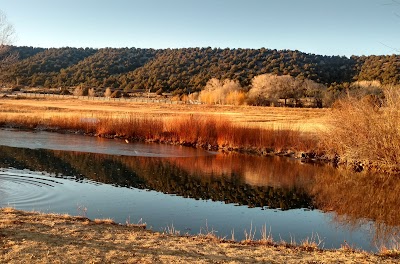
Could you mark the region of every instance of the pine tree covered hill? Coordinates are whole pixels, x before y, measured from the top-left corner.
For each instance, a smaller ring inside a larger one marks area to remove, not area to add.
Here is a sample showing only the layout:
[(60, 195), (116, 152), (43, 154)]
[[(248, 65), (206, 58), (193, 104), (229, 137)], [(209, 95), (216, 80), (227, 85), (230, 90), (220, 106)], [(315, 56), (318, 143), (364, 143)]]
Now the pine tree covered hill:
[(4, 84), (16, 84), (28, 86), (61, 87), (77, 86), (82, 84), (95, 87), (111, 87), (123, 89), (127, 91), (141, 89), (156, 91), (160, 89), (165, 92), (187, 93), (202, 90), (210, 78), (237, 80), (243, 87), (247, 87), (253, 77), (265, 73), (272, 73), (308, 79), (327, 85), (366, 80), (377, 80), (384, 84), (400, 84), (400, 55), (364, 56), (353, 56), (349, 58), (342, 56), (328, 56), (318, 55), (289, 50), (253, 49), (186, 48), (174, 49), (106, 48), (101, 49), (83, 48), (52, 48), (48, 49), (27, 47), (12, 47), (19, 55), (19, 60), (14, 64), (2, 69), (0, 73), (0, 81)]

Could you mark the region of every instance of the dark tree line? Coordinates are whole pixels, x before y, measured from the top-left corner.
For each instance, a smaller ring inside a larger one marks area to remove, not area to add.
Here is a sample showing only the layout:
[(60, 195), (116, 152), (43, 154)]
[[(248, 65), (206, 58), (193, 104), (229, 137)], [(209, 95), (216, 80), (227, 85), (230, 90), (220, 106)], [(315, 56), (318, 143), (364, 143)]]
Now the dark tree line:
[(370, 81), (377, 80), (384, 84), (393, 84), (400, 83), (400, 55), (394, 55), (378, 56), (373, 55), (366, 57), (367, 56), (358, 57), (359, 63), (358, 62), (359, 67), (358, 76), (357, 75), (358, 80), (363, 80)]
[(289, 75), (298, 79), (308, 79), (323, 84), (328, 87), (363, 80), (378, 80), (383, 84), (397, 84), (400, 80), (400, 55), (382, 56), (353, 56), (349, 58), (341, 56), (324, 56), (289, 50), (253, 49), (188, 48), (172, 49), (108, 48), (101, 49), (81, 48), (53, 48), (49, 49), (26, 47), (10, 47), (19, 53), (19, 60), (3, 69), (0, 73), (0, 82), (4, 84), (15, 84), (28, 86), (61, 87), (84, 85), (95, 87), (111, 87), (123, 89), (127, 91), (141, 89), (180, 93), (189, 93), (202, 90), (211, 77), (222, 80), (227, 79), (239, 82), (242, 87), (248, 87), (253, 77), (261, 74), (270, 73), (281, 75)]

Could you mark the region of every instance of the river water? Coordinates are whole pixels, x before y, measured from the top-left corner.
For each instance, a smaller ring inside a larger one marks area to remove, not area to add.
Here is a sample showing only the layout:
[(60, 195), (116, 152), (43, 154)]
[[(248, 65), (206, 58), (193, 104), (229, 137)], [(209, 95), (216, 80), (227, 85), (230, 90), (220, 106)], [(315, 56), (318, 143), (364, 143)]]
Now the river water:
[(10, 130), (0, 130), (0, 207), (10, 206), (19, 209), (63, 213), (86, 216), (90, 218), (111, 218), (120, 223), (146, 223), (148, 228), (159, 232), (173, 228), (183, 234), (214, 233), (218, 236), (238, 240), (247, 238), (260, 239), (264, 227), (277, 243), (281, 240), (298, 242), (311, 237), (324, 248), (339, 248), (345, 244), (370, 251), (377, 251), (381, 245), (388, 245), (399, 240), (400, 221), (399, 204), (400, 183), (396, 178), (383, 175), (355, 174), (318, 164), (306, 164), (294, 159), (279, 157), (262, 157), (238, 154), (225, 154), (178, 146), (138, 143), (127, 143), (122, 140), (104, 139), (77, 135), (42, 132), (29, 132)]

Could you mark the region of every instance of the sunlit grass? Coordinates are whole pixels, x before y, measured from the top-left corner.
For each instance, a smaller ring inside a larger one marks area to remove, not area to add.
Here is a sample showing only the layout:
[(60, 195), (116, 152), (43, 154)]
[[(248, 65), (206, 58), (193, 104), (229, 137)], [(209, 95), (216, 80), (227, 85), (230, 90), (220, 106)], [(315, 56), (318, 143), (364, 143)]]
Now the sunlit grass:
[(313, 151), (317, 149), (318, 141), (309, 134), (294, 128), (259, 128), (243, 125), (236, 125), (226, 119), (221, 117), (198, 115), (192, 115), (171, 119), (142, 116), (134, 114), (125, 114), (127, 115), (114, 117), (113, 115), (97, 117), (87, 117), (56, 115), (49, 117), (41, 117), (35, 116), (30, 118), (26, 116), (10, 117), (2, 115), (0, 119), (0, 125), (20, 128), (57, 131), (71, 131), (95, 135), (102, 137), (115, 137), (138, 141), (148, 141), (169, 143), (200, 147), (208, 149), (243, 150), (250, 150), (268, 152), (303, 151)]

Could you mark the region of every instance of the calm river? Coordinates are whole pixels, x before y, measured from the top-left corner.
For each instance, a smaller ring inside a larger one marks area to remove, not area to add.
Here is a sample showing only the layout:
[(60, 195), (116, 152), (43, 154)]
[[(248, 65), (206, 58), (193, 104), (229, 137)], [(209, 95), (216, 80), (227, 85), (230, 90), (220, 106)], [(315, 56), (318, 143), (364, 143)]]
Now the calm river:
[(147, 223), (147, 227), (155, 231), (162, 231), (172, 227), (181, 232), (193, 234), (213, 232), (218, 236), (231, 239), (233, 232), (235, 240), (242, 240), (251, 229), (255, 239), (260, 239), (262, 227), (266, 227), (276, 242), (282, 240), (300, 242), (308, 237), (316, 237), (317, 242), (321, 240), (320, 246), (326, 248), (339, 248), (345, 244), (371, 251), (377, 251), (381, 245), (399, 241), (400, 219), (399, 179), (382, 175), (353, 174), (326, 166), (315, 164), (305, 164), (293, 159), (274, 157), (259, 157), (246, 155), (217, 153), (183, 147), (154, 144), (125, 143), (125, 141), (105, 139), (75, 135), (40, 132), (35, 133), (11, 130), (0, 130), (0, 207), (10, 206), (19, 209), (82, 215), (91, 218), (111, 218), (120, 223)]

